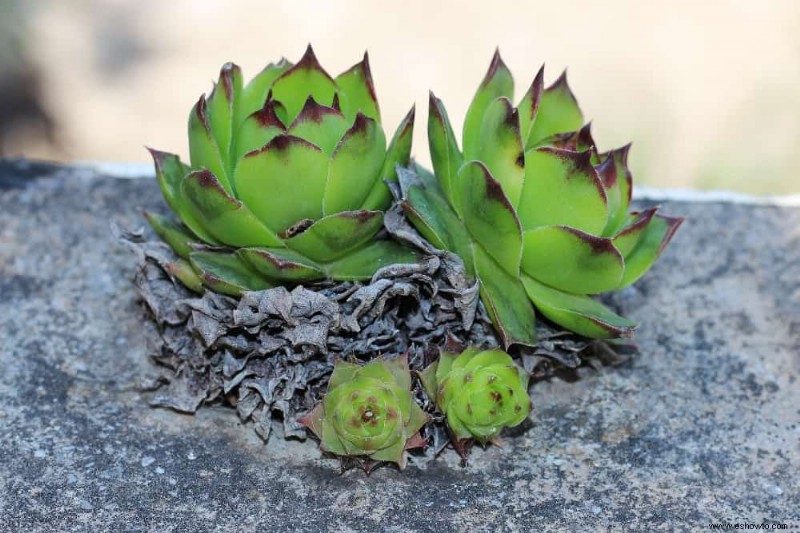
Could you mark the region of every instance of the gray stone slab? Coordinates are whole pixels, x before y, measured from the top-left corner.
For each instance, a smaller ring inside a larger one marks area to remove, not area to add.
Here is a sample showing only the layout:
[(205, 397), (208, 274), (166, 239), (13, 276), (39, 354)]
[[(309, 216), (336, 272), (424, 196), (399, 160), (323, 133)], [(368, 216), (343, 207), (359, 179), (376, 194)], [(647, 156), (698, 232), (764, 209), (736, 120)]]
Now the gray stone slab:
[(626, 314), (642, 323), (636, 335), (642, 352), (624, 367), (584, 370), (577, 376), (538, 383), (531, 389), (536, 411), (529, 426), (500, 447), (477, 450), (466, 469), (449, 452), (435, 462), (402, 471), (383, 467), (368, 477), (356, 469), (339, 475), (336, 461), (321, 457), (314, 443), (273, 439), (266, 445), (226, 407), (209, 408), (192, 417), (150, 407), (137, 386), (156, 372), (145, 355), (156, 334), (132, 288), (133, 256), (111, 239), (110, 221), (132, 228), (141, 224), (138, 208), (164, 209), (155, 180), (127, 180), (96, 176), (92, 171), (26, 163), (0, 162), (0, 530), (197, 531), (201, 530), (412, 531), (700, 530), (717, 521), (800, 523), (800, 208), (670, 202), (663, 209), (690, 217), (658, 265), (635, 288), (616, 295)]

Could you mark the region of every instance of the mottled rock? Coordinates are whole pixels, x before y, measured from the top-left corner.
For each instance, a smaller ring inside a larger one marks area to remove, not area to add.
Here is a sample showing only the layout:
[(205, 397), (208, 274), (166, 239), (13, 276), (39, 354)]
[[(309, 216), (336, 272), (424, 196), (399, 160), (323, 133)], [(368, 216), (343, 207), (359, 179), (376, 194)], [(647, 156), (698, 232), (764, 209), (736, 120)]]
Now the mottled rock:
[(131, 228), (142, 225), (139, 209), (164, 209), (153, 179), (127, 180), (98, 176), (91, 170), (21, 162), (0, 163), (0, 530), (137, 530), (172, 531), (221, 530), (396, 531), (533, 530), (699, 530), (716, 521), (800, 523), (800, 208), (716, 203), (668, 202), (664, 211), (689, 217), (658, 265), (638, 285), (613, 296), (625, 314), (641, 322), (636, 337), (641, 352), (626, 365), (578, 371), (535, 384), (531, 391), (535, 406), (531, 422), (507, 437), (505, 448), (476, 449), (468, 467), (462, 469), (454, 452), (403, 471), (382, 467), (368, 477), (355, 469), (340, 475), (337, 461), (321, 457), (314, 443), (272, 438), (267, 445), (227, 407), (203, 409), (193, 416), (150, 407), (141, 387), (159, 374), (147, 356), (157, 335), (131, 284), (135, 258), (111, 237), (109, 222)]

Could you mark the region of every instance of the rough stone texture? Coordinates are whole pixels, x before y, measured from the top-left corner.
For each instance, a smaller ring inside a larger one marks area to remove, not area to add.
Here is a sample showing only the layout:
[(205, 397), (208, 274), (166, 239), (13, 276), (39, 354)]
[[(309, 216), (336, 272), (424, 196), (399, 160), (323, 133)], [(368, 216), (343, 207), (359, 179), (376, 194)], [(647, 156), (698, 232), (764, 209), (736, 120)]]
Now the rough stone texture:
[(469, 467), (460, 468), (454, 452), (403, 472), (383, 467), (368, 477), (354, 469), (340, 476), (336, 460), (321, 457), (314, 444), (273, 439), (266, 445), (227, 408), (204, 409), (193, 417), (150, 407), (138, 387), (156, 372), (146, 356), (155, 333), (133, 293), (133, 256), (110, 237), (109, 221), (130, 227), (140, 224), (138, 208), (160, 209), (162, 205), (155, 181), (102, 178), (87, 171), (0, 161), (0, 530), (111, 530), (194, 531), (198, 530), (419, 531), (700, 530), (717, 521), (788, 523), (800, 529), (800, 221), (800, 209), (726, 204), (669, 203), (664, 210), (689, 217), (659, 264), (636, 287), (615, 296), (626, 315), (642, 322), (636, 336), (642, 352), (625, 366), (592, 370), (537, 383), (531, 390), (536, 409), (529, 425), (506, 439), (506, 447), (475, 451)]

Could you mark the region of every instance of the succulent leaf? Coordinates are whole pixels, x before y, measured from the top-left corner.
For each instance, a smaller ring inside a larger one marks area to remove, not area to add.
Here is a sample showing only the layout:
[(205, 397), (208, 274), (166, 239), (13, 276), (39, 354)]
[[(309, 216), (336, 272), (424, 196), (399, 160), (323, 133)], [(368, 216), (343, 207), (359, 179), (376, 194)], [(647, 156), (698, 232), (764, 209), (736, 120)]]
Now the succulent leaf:
[(290, 249), (297, 251), (314, 261), (323, 262), (329, 262), (339, 258), (363, 246), (376, 235), (383, 225), (383, 214), (379, 211), (346, 211), (321, 218), (303, 231), (289, 238), (285, 242)]
[(349, 128), (350, 124), (343, 114), (334, 108), (321, 105), (315, 102), (312, 96), (309, 96), (303, 108), (288, 130), (289, 134), (299, 137), (312, 143), (319, 147), (327, 154), (332, 154), (342, 137)]
[(609, 239), (598, 237), (567, 226), (547, 226), (527, 231), (524, 235), (524, 250), (521, 264), (523, 272), (536, 279), (555, 288), (568, 292), (579, 294), (594, 294), (618, 288), (626, 267), (622, 256)]
[(612, 238), (615, 247), (619, 250), (623, 257), (629, 255), (639, 242), (653, 217), (657, 213), (658, 207), (652, 207), (640, 213), (634, 213), (636, 215), (630, 223)]
[(183, 179), (181, 191), (187, 202), (187, 208), (209, 233), (222, 242), (235, 246), (283, 246), (282, 241), (258, 220), (242, 202), (230, 196), (211, 172), (206, 169), (190, 173)]
[(316, 219), (322, 216), (322, 206), (328, 169), (328, 158), (319, 147), (301, 138), (286, 134), (275, 136), (268, 144), (258, 151), (248, 153), (238, 164), (235, 179), (238, 196), (262, 222), (278, 234), (303, 219)]
[(202, 293), (204, 289), (203, 282), (191, 265), (186, 259), (181, 258), (173, 262), (166, 263), (165, 268), (169, 274), (180, 281), (184, 286), (197, 293)]
[(460, 355), (448, 354), (448, 363), (441, 364), (446, 352), (441, 354), (440, 360), (435, 369), (435, 393), (433, 397), (438, 409), (446, 415), (448, 425), (457, 439), (473, 438), (483, 443), (497, 436), (504, 427), (513, 427), (524, 421), (530, 413), (531, 403), (527, 390), (529, 375), (514, 363), (508, 354), (500, 350), (486, 350), (468, 349)]
[[(232, 63), (226, 63), (221, 70), (218, 81), (207, 102), (209, 127), (222, 157), (223, 161), (231, 161), (230, 155), (234, 141), (234, 132), (241, 120), (240, 111), (236, 106), (240, 101), (243, 88), (242, 74), (240, 68)], [(232, 175), (232, 168), (228, 167), (225, 175)]]
[(531, 148), (535, 146), (542, 140), (554, 134), (578, 130), (583, 123), (583, 116), (576, 99), (568, 85), (565, 71), (554, 84), (543, 91), (537, 112), (526, 141), (526, 148)]
[(335, 82), (321, 66), (318, 61), (310, 44), (299, 62), (288, 69), (275, 80), (272, 86), (273, 98), (282, 102), (287, 110), (287, 122), (292, 122), (302, 109), (309, 95), (313, 97), (315, 101), (326, 105), (332, 103), (336, 88)]
[[(275, 137), (286, 132), (286, 127), (278, 116), (277, 109), (281, 104), (275, 100), (270, 100), (264, 107), (248, 116), (239, 127), (235, 153), (235, 161), (237, 162), (248, 153), (262, 148)], [(232, 171), (235, 173), (235, 165)]]
[(506, 349), (515, 344), (526, 346), (534, 346), (536, 342), (535, 317), (534, 310), (526, 296), (518, 276), (513, 276), (507, 273), (481, 246), (475, 245), (472, 252), (474, 263), (474, 270), (481, 283), (480, 290), (481, 297)]
[(513, 97), (514, 84), (512, 75), (500, 57), (499, 50), (496, 50), (488, 70), (473, 99), (466, 113), (463, 129), (463, 151), (465, 160), (477, 159), (479, 147), (486, 137), (482, 132), (486, 112), (495, 100), (501, 97), (509, 99)]
[(629, 337), (632, 333), (635, 323), (618, 315), (599, 302), (588, 296), (572, 294), (557, 290), (523, 274), (522, 282), (528, 295), (541, 313), (549, 319), (563, 327), (587, 337), (603, 339), (618, 337)]
[(189, 121), (189, 146), (192, 169), (206, 168), (214, 174), (229, 194), (233, 192), (228, 178), (226, 166), (223, 156), (209, 126), (207, 102), (202, 95), (190, 114)]
[(167, 204), (186, 226), (196, 235), (206, 242), (213, 244), (217, 243), (216, 239), (208, 233), (186, 207), (186, 203), (181, 192), (181, 183), (183, 179), (191, 170), (188, 166), (184, 165), (176, 155), (156, 150), (149, 149), (154, 161), (157, 180)]
[(480, 133), (480, 141), (475, 150), (475, 159), (482, 161), (496, 180), (500, 183), (504, 192), (513, 208), (517, 208), (522, 190), (525, 172), (525, 167), (523, 147), (519, 123), (518, 112), (507, 98), (500, 97), (489, 104), (485, 111)]
[(414, 400), (410, 390), (411, 379), (406, 355), (393, 360), (376, 359), (363, 366), (337, 361), (328, 386), (328, 392), (320, 403), (306, 416), (299, 420), (320, 438), (322, 450), (338, 455), (355, 456), (365, 456), (373, 460), (394, 462), (402, 469), (406, 463), (404, 450), (422, 444), (418, 432), (429, 419)]
[(240, 296), (242, 292), (267, 289), (275, 286), (252, 270), (236, 256), (232, 254), (206, 251), (190, 253), (189, 261), (200, 276), (204, 285), (216, 292), (236, 297)]
[(518, 105), (520, 129), (522, 139), (524, 144), (527, 144), (527, 140), (530, 136), (530, 131), (536, 117), (543, 92), (544, 66), (542, 66), (536, 75), (530, 87)]
[(454, 191), (457, 174), (463, 163), (464, 159), (458, 148), (457, 142), (445, 108), (441, 101), (430, 92), (429, 104), (428, 138), (430, 153), (435, 175), (444, 194), (450, 203), (454, 205)]
[(591, 152), (575, 152), (546, 147), (532, 150), (526, 153), (525, 168), (525, 181), (518, 211), (522, 228), (526, 231), (537, 227), (555, 225), (565, 225), (593, 234), (600, 234), (607, 224), (608, 214), (607, 198), (602, 183), (590, 162)]
[(675, 218), (656, 215), (648, 223), (637, 244), (625, 257), (626, 268), (618, 288), (623, 288), (632, 284), (651, 268), (673, 236), (678, 227), (682, 224), (684, 218)]
[(244, 87), (242, 96), (241, 113), (241, 117), (246, 117), (259, 110), (264, 107), (271, 89), (272, 85), (277, 78), (293, 65), (282, 58), (277, 64), (269, 64)]
[(397, 180), (397, 166), (404, 167), (409, 165), (415, 117), (415, 109), (413, 106), (408, 114), (403, 118), (390, 143), (380, 172), (381, 180), (375, 183), (371, 191), (362, 205), (363, 210), (386, 209), (391, 201), (391, 192), (384, 182)]
[(360, 112), (379, 123), (381, 119), (370, 68), (368, 55), (365, 51), (363, 60), (335, 78), (338, 89), (339, 101), (342, 113), (352, 119)]
[(323, 270), (301, 254), (285, 248), (239, 248), (236, 253), (242, 259), (252, 268), (267, 278), (280, 281), (291, 282), (320, 280), (326, 278)]
[(392, 241), (374, 241), (359, 249), (341, 258), (323, 266), (329, 277), (334, 280), (341, 281), (353, 281), (370, 279), (378, 269), (394, 264), (403, 263), (415, 263), (419, 258), (417, 253)]
[(472, 274), (473, 267), (471, 257), (471, 240), (465, 226), (444, 198), (427, 188), (414, 185), (407, 189), (407, 200), (402, 203), (406, 215), (412, 222), (420, 233), (436, 247), (454, 252), (462, 258), (468, 273)]
[[(632, 185), (632, 176), (627, 164), (627, 160), (630, 144), (600, 156), (606, 158), (608, 170), (597, 168), (606, 189), (609, 200), (609, 219), (603, 235), (612, 235), (620, 230), (627, 218), (627, 212), (631, 201)], [(613, 163), (613, 171), (611, 167), (611, 163)]]
[(458, 175), (458, 192), (464, 224), (474, 241), (486, 250), (509, 275), (518, 276), (522, 251), (522, 235), (520, 225), (513, 207), (505, 195), (499, 182), (493, 178), (484, 164), (477, 161), (470, 161), (464, 165)]
[(170, 218), (156, 214), (144, 212), (144, 216), (157, 235), (172, 248), (179, 257), (186, 259), (192, 251), (190, 244), (198, 241), (197, 237), (193, 235), (190, 231)]
[(378, 122), (359, 112), (352, 126), (341, 139), (333, 152), (328, 170), (327, 183), (324, 194), (324, 213), (328, 214), (359, 209), (374, 185), (384, 161), (386, 150), (385, 135)]

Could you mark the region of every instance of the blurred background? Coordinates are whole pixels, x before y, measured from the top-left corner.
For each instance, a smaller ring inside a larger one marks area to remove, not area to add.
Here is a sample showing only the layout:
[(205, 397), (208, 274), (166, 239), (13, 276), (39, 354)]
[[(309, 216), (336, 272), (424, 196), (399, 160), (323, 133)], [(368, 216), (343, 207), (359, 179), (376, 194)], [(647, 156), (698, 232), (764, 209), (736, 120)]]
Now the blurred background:
[(540, 65), (546, 62), (546, 84), (551, 82), (568, 66), (569, 80), (602, 150), (634, 141), (631, 162), (637, 182), (653, 186), (729, 189), (758, 194), (800, 193), (800, 0), (674, 0), (669, 2), (562, 0), (556, 1), (464, 0), (460, 1), (406, 0), (399, 3), (361, 0), (169, 0), (0, 0), (0, 153), (7, 157), (20, 156), (68, 161), (147, 162), (146, 145), (186, 155), (185, 120), (199, 93), (208, 91), (222, 63), (231, 60), (242, 66), (248, 78), (280, 55), (297, 62), (310, 41), (323, 65), (333, 76), (351, 66), (368, 48), (385, 126), (391, 132), (415, 101), (418, 108), (414, 153), (419, 161), (428, 162), (425, 128), (429, 88), (445, 101), (456, 131), (497, 46), (516, 79), (518, 97), (524, 93)]

